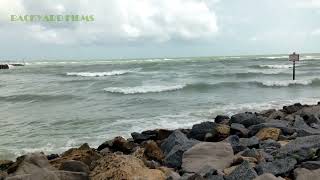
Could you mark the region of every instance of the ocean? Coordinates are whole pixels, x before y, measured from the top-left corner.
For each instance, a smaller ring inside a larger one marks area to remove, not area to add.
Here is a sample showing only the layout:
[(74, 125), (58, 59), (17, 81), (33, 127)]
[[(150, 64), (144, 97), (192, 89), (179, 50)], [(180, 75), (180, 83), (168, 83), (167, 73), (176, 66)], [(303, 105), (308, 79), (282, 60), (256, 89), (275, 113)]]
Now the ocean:
[(268, 55), (260, 56), (169, 58), (139, 59), (85, 60), (27, 60), (25, 66), (0, 71), (0, 159), (12, 159), (27, 152), (42, 151), (47, 154), (54, 153), (60, 153), (72, 147), (76, 147), (86, 142), (92, 147), (96, 147), (105, 141), (116, 136), (129, 137), (131, 132), (157, 128), (187, 128), (198, 122), (212, 120), (216, 115), (221, 114), (231, 115), (238, 112), (253, 111), (258, 111), (271, 108), (280, 108), (285, 105), (297, 102), (306, 103), (317, 103), (320, 99), (320, 54), (305, 54), (297, 64), (296, 71), (296, 81), (292, 81), (292, 62), (288, 61), (288, 55)]

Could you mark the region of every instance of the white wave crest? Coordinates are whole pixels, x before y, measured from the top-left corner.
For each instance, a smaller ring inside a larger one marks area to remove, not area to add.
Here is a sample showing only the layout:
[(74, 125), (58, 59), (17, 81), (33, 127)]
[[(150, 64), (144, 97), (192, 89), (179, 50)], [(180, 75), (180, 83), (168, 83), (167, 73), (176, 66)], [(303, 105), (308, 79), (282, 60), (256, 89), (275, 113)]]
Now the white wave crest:
[(258, 66), (264, 68), (277, 69), (287, 69), (292, 68), (292, 65), (260, 65)]
[(168, 91), (175, 91), (181, 89), (182, 89), (187, 86), (185, 85), (175, 85), (171, 86), (145, 86), (127, 87), (113, 87), (105, 88), (104, 90), (108, 92), (114, 93), (129, 94), (137, 94), (152, 93), (156, 93)]
[(309, 85), (313, 83), (313, 80), (311, 79), (307, 79), (309, 80), (292, 80), (276, 81), (266, 81), (261, 83), (265, 86), (266, 86), (273, 87), (271, 86), (278, 87), (284, 87), (292, 85)]
[(116, 71), (104, 72), (68, 72), (67, 75), (70, 76), (74, 76), (91, 77), (95, 77), (110, 76), (121, 75), (136, 71), (137, 70), (114, 70)]
[(258, 73), (268, 75), (272, 75), (275, 74), (273, 75), (283, 73), (283, 70), (280, 69), (276, 70), (277, 69), (273, 70), (257, 70), (251, 69), (253, 70), (248, 70), (248, 73)]

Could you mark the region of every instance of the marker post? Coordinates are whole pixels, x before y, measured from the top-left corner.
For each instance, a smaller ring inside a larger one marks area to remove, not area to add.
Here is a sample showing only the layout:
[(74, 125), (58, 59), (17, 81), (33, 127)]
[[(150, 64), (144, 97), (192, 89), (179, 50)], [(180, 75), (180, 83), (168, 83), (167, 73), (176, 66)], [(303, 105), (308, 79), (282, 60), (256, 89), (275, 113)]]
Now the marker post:
[(289, 55), (289, 61), (292, 61), (293, 63), (293, 80), (295, 80), (295, 65), (296, 63), (294, 62), (299, 61), (299, 54), (296, 54), (294, 51), (294, 53)]

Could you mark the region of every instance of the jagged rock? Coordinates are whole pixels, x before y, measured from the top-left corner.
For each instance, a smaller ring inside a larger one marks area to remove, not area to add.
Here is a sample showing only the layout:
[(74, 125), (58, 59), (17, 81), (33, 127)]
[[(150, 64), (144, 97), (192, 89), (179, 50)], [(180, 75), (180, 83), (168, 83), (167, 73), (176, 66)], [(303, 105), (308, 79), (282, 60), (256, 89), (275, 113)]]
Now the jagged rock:
[(294, 113), (303, 108), (303, 106), (299, 103), (295, 103), (297, 104), (287, 106), (283, 106), (283, 111), (288, 114), (290, 114)]
[(162, 129), (156, 129), (154, 130), (150, 130), (144, 131), (140, 134), (141, 133), (133, 133), (132, 135), (135, 142), (140, 143), (143, 141), (150, 140), (161, 140), (165, 139), (173, 132), (172, 130)]
[(278, 119), (276, 120), (284, 119), (286, 117), (286, 113), (285, 113), (282, 111), (277, 110), (277, 111), (274, 112), (270, 114), (268, 118), (271, 119)]
[(14, 162), (9, 160), (0, 160), (0, 173), (2, 171), (6, 171), (10, 166), (14, 164)]
[(163, 180), (165, 179), (165, 175), (162, 171), (154, 169), (148, 169), (141, 160), (133, 156), (129, 155), (121, 155), (111, 154), (102, 158), (97, 161), (97, 165), (95, 167), (91, 172), (90, 175), (91, 180), (95, 180), (116, 179), (126, 179), (131, 180), (138, 179), (159, 180)]
[(294, 167), (297, 163), (297, 161), (295, 159), (289, 157), (282, 159), (278, 159), (271, 162), (265, 162), (259, 163), (256, 167), (257, 172), (260, 176), (261, 175), (265, 173), (270, 173), (274, 175), (285, 175), (295, 168)]
[(8, 180), (62, 180), (89, 180), (87, 175), (86, 173), (78, 172), (62, 171), (58, 171), (54, 168), (50, 166), (49, 162), (46, 157), (46, 156), (40, 153), (31, 153), (33, 154), (28, 154), (21, 157), (17, 158), (17, 161), (15, 163), (15, 171), (11, 172), (11, 174), (5, 179)]
[(271, 120), (267, 122), (255, 125), (249, 127), (249, 136), (252, 136), (259, 132), (261, 129), (266, 128), (276, 128), (281, 129), (282, 133), (285, 135), (290, 135), (294, 133), (295, 131), (295, 129), (291, 127), (289, 127), (289, 123), (288, 121), (278, 120)]
[(250, 166), (249, 162), (245, 161), (241, 164), (230, 173), (229, 175), (225, 176), (225, 180), (251, 180), (258, 176), (254, 169)]
[(320, 169), (320, 161), (305, 161), (307, 162), (302, 162), (301, 165), (301, 167), (307, 169), (311, 170)]
[(264, 110), (259, 113), (259, 115), (266, 117), (268, 117), (277, 110), (275, 109), (266, 109), (268, 110)]
[(256, 163), (259, 161), (254, 157), (247, 157), (239, 155), (235, 156), (235, 157), (233, 161), (233, 164), (240, 164), (244, 161), (246, 161), (250, 163)]
[(277, 177), (270, 173), (267, 173), (263, 174), (255, 178), (254, 180), (286, 180), (280, 177)]
[(262, 140), (259, 146), (259, 148), (264, 150), (267, 153), (271, 154), (276, 152), (281, 146), (281, 144), (274, 140), (270, 139), (264, 141), (263, 142)]
[(257, 159), (258, 162), (265, 162), (265, 158), (263, 157), (262, 153), (254, 148), (250, 149), (248, 149), (239, 154), (242, 156), (247, 157), (252, 157), (256, 159)]
[(127, 140), (120, 136), (116, 137), (112, 140), (107, 141), (100, 145), (97, 150), (99, 151), (104, 149), (106, 148), (110, 148), (108, 149), (114, 152), (119, 151), (120, 151), (126, 154), (132, 153), (134, 148), (137, 146), (134, 142), (127, 141)]
[(161, 145), (161, 148), (165, 156), (164, 163), (169, 167), (176, 168), (181, 166), (182, 160), (182, 156), (185, 151), (189, 149), (193, 146), (199, 142), (195, 140), (189, 140), (186, 136), (185, 134), (178, 130), (176, 130), (166, 139), (165, 139)]
[(229, 143), (221, 142), (214, 143), (212, 142), (203, 142), (194, 146), (187, 151), (183, 154), (182, 165), (182, 169), (186, 172), (197, 172), (199, 171), (206, 166), (208, 166), (218, 170), (222, 170), (227, 167), (232, 163), (234, 155), (233, 152), (232, 147)]
[(246, 127), (247, 127), (258, 124), (265, 123), (265, 119), (261, 116), (258, 116), (258, 115), (254, 113), (247, 112), (245, 113), (241, 113), (233, 115), (230, 120), (230, 123), (237, 123), (242, 124)]
[(313, 135), (312, 136), (300, 137), (296, 138), (296, 139), (291, 141), (286, 145), (282, 147), (278, 150), (277, 156), (279, 157), (283, 157), (292, 156), (300, 160), (308, 159), (309, 155), (305, 155), (314, 152), (316, 152), (320, 147), (320, 143), (319, 138), (320, 140), (320, 135)]
[(47, 155), (47, 159), (50, 160), (52, 160), (58, 158), (60, 156), (57, 154), (49, 154), (51, 155)]
[(232, 135), (230, 136), (223, 141), (226, 142), (230, 143), (233, 149), (234, 153), (237, 153), (246, 149), (247, 149), (247, 147), (240, 144), (240, 138), (236, 135)]
[(231, 132), (229, 133), (234, 134), (235, 134), (241, 137), (246, 137), (248, 136), (249, 130), (247, 128), (246, 129), (244, 125), (237, 123), (232, 123), (230, 127)]
[(226, 138), (230, 135), (230, 126), (223, 124), (217, 124), (210, 133), (206, 133), (204, 140), (205, 141), (209, 142), (213, 142), (220, 141)]
[(80, 161), (69, 160), (67, 161), (62, 162), (60, 167), (59, 170), (69, 171), (76, 172), (83, 172), (87, 174), (89, 174), (90, 171), (88, 165), (87, 165)]
[(207, 121), (208, 122), (201, 122), (203, 123), (193, 125), (191, 130), (189, 134), (188, 135), (189, 138), (197, 139), (198, 140), (203, 141), (205, 137), (205, 136), (207, 133), (211, 133), (216, 126), (217, 125), (216, 123)]
[(134, 133), (131, 133), (131, 135), (134, 140), (134, 142), (139, 143), (143, 142), (144, 141), (151, 140), (155, 140), (156, 138), (156, 134), (144, 134), (136, 132), (132, 132)]
[(99, 154), (99, 153), (92, 149), (88, 146), (82, 146), (78, 148), (72, 148), (62, 154), (61, 157), (54, 159), (50, 161), (50, 164), (55, 167), (58, 168), (60, 167), (62, 162), (69, 160), (73, 160), (80, 161), (84, 163), (90, 167), (91, 163), (97, 160), (103, 156)]
[(255, 136), (253, 136), (249, 138), (240, 138), (239, 141), (240, 145), (245, 147), (254, 148), (252, 147), (257, 147), (259, 146), (259, 142), (260, 142), (258, 138)]
[(320, 134), (320, 129), (316, 129), (309, 126), (304, 120), (304, 119), (299, 116), (296, 115), (295, 118), (293, 126), (295, 129), (296, 127), (296, 131), (299, 137), (304, 136), (315, 135)]
[(164, 160), (164, 155), (162, 151), (158, 146), (157, 143), (151, 140), (148, 141), (143, 144), (144, 149), (145, 149), (144, 153), (147, 158), (152, 160), (156, 160), (157, 161), (162, 162), (163, 158)]
[(281, 130), (277, 128), (265, 128), (261, 129), (255, 136), (258, 137), (259, 140), (264, 140), (269, 139), (278, 140), (279, 136), (281, 132)]
[(320, 169), (314, 170), (310, 170), (303, 168), (298, 168), (294, 170), (294, 172), (295, 180), (319, 180), (320, 178)]
[(228, 124), (230, 119), (228, 116), (224, 115), (217, 115), (215, 118), (215, 123), (222, 124)]

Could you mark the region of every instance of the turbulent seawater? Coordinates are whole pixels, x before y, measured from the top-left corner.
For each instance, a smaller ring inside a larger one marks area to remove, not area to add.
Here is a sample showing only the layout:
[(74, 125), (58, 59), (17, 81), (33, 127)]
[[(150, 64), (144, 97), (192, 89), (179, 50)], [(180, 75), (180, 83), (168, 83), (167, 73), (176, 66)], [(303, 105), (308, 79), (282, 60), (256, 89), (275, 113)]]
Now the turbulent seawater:
[(106, 140), (119, 135), (128, 137), (131, 132), (157, 128), (168, 128), (189, 127), (195, 123), (211, 119), (218, 114), (231, 114), (250, 110), (257, 111), (269, 108), (278, 108), (283, 105), (296, 102), (309, 103), (316, 103), (320, 98), (320, 55), (302, 55), (302, 60), (297, 63), (297, 80), (292, 82), (292, 63), (287, 60), (287, 56), (282, 56), (203, 57), (168, 59), (146, 59), (84, 60), (54, 61), (38, 60), (28, 61), (26, 66), (0, 71), (0, 159), (11, 159), (28, 152), (41, 151), (48, 153), (58, 153), (86, 142), (95, 147)]

